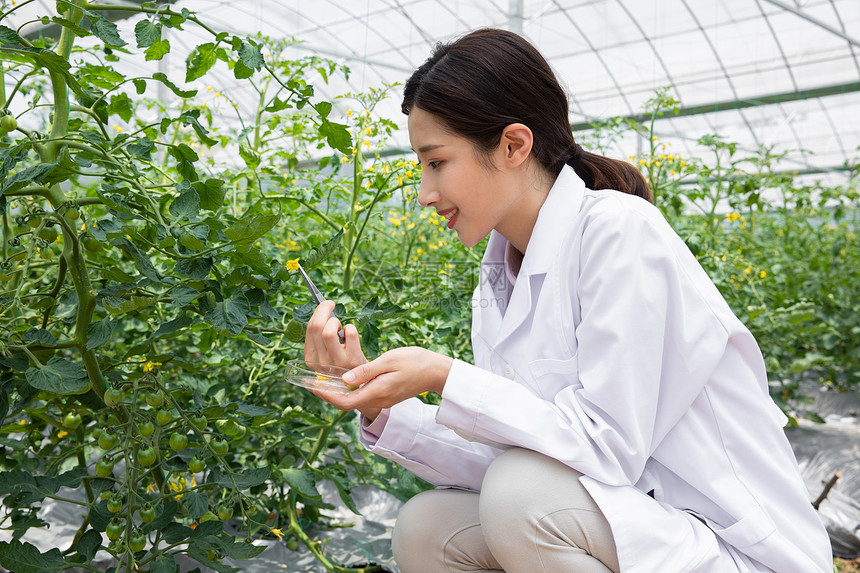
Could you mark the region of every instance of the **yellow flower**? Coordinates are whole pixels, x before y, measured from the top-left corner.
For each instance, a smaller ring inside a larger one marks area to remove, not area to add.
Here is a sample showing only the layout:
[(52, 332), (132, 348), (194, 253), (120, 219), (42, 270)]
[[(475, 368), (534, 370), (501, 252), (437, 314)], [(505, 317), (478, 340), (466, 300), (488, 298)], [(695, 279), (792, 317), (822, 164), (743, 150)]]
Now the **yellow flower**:
[(748, 266), (744, 271), (745, 274), (747, 275), (751, 274), (752, 270), (750, 266)]
[(68, 432), (64, 430), (58, 431), (57, 438), (61, 438), (59, 439), (66, 437), (68, 434)]
[(149, 494), (156, 493), (157, 491), (156, 485), (153, 483), (151, 483), (147, 485), (146, 489), (146, 493)]
[(118, 132), (122, 132), (123, 131), (121, 127), (114, 124), (113, 129)]
[(287, 261), (286, 267), (288, 271), (294, 271), (298, 270), (299, 266), (299, 258), (295, 258), (297, 259), (292, 259)]
[(22, 425), (21, 426), (26, 425), (26, 420), (22, 419), (20, 421), (19, 419), (18, 425)]
[(724, 263), (727, 259), (727, 256), (725, 255), (724, 254), (721, 258), (721, 259)]
[(271, 528), (270, 531), (273, 534), (279, 539), (283, 539), (283, 533), (281, 529), (279, 528)]
[(346, 113), (348, 117), (353, 115), (353, 111), (350, 109), (348, 109)]
[(162, 365), (162, 363), (158, 362), (147, 362), (144, 364), (143, 371), (145, 372), (149, 372)]
[(762, 279), (767, 277), (765, 276), (767, 276), (765, 271), (761, 271), (759, 275)]

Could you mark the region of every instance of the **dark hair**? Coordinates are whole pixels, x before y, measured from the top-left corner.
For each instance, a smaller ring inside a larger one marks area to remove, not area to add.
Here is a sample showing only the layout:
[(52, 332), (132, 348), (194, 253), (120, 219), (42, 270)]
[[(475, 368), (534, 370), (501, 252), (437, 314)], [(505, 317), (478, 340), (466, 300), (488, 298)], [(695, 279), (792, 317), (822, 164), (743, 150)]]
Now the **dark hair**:
[(478, 29), (449, 44), (437, 44), (432, 54), (412, 75), (406, 83), (401, 108), (404, 114), (417, 107), (439, 118), (448, 130), (472, 141), (480, 152), (487, 153), (498, 146), (504, 128), (513, 123), (523, 123), (533, 132), (533, 152), (540, 163), (556, 177), (566, 163), (570, 165), (590, 189), (613, 189), (642, 197), (653, 203), (653, 196), (643, 176), (630, 164), (585, 151), (575, 141), (569, 123), (567, 97), (546, 60), (528, 41), (514, 33), (498, 29)]

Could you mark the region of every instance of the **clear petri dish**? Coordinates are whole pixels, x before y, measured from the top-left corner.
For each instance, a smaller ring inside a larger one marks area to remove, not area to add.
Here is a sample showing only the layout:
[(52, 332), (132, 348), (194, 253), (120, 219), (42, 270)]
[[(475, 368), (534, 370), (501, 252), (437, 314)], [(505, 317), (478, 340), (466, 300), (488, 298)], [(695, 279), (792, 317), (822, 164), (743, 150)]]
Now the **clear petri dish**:
[(285, 377), (286, 382), (301, 387), (318, 391), (342, 394), (348, 394), (352, 391), (343, 382), (342, 375), (350, 370), (336, 366), (299, 360), (289, 360), (287, 364), (287, 369)]

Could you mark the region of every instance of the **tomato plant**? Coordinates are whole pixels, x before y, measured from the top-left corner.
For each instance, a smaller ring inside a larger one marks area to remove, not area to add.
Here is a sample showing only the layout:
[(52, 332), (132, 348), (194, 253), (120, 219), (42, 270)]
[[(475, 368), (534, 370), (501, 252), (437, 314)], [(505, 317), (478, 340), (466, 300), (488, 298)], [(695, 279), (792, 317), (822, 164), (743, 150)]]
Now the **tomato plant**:
[[(281, 379), (285, 361), (300, 355), (304, 326), (312, 307), (306, 290), (288, 263), (297, 259), (338, 302), (338, 314), (360, 326), (369, 353), (388, 342), (401, 343), (416, 323), (429, 341), (435, 325), (415, 318), (402, 305), (427, 298), (393, 290), (379, 277), (402, 262), (396, 251), (377, 268), (369, 243), (406, 244), (403, 235), (391, 238), (384, 212), (414, 206), (414, 196), (403, 195), (418, 180), (416, 165), (378, 154), (395, 124), (372, 113), (384, 90), (323, 101), (312, 84), (349, 71), (323, 58), (285, 58), (291, 42), (217, 32), (187, 9), (145, 4), (128, 8), (137, 15), (133, 38), (124, 38), (105, 13), (115, 6), (61, 0), (47, 19), (61, 29), (60, 39), (20, 37), (14, 5), (0, 17), (0, 72), (16, 88), (0, 96), (0, 206), (3, 210), (0, 268), (0, 398), (0, 493), (4, 520), (13, 531), (13, 541), (0, 545), (0, 565), (23, 573), (21, 554), (61, 569), (82, 566), (100, 553), (116, 559), (118, 572), (176, 570), (178, 554), (211, 568), (228, 571), (221, 558), (248, 559), (263, 549), (253, 541), (281, 527), (306, 546), (327, 570), (350, 571), (333, 561), (307, 524), (327, 527), (329, 503), (316, 487), (322, 479), (333, 483), (343, 503), (356, 510), (350, 491), (357, 484), (374, 484), (404, 499), (425, 486), (412, 476), (355, 446), (356, 421)], [(73, 545), (39, 554), (26, 538), (29, 528), (48, 526), (38, 512), (46, 503), (75, 504), (82, 518)], [(193, 26), (209, 36), (188, 57), (184, 78), (111, 67), (129, 53), (156, 61), (169, 54), (170, 44)], [(258, 95), (259, 106), (248, 115), (217, 89), (201, 89), (214, 67), (243, 81)], [(229, 511), (245, 540), (224, 532), (222, 517)], [(152, 97), (156, 84), (168, 92), (170, 101)], [(415, 218), (435, 240), (442, 233)], [(237, 121), (219, 121), (218, 105)], [(438, 277), (427, 275), (422, 287), (434, 288)], [(60, 488), (77, 490), (75, 499), (59, 494)]]

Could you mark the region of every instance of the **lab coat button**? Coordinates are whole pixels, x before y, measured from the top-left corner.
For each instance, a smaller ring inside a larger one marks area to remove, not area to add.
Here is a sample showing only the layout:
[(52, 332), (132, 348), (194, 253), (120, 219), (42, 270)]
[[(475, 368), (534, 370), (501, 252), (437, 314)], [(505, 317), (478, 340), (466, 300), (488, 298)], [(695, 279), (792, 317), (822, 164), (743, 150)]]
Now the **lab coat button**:
[(515, 376), (515, 373), (513, 368), (509, 365), (505, 365), (503, 369), (503, 375), (507, 378), (513, 380)]

